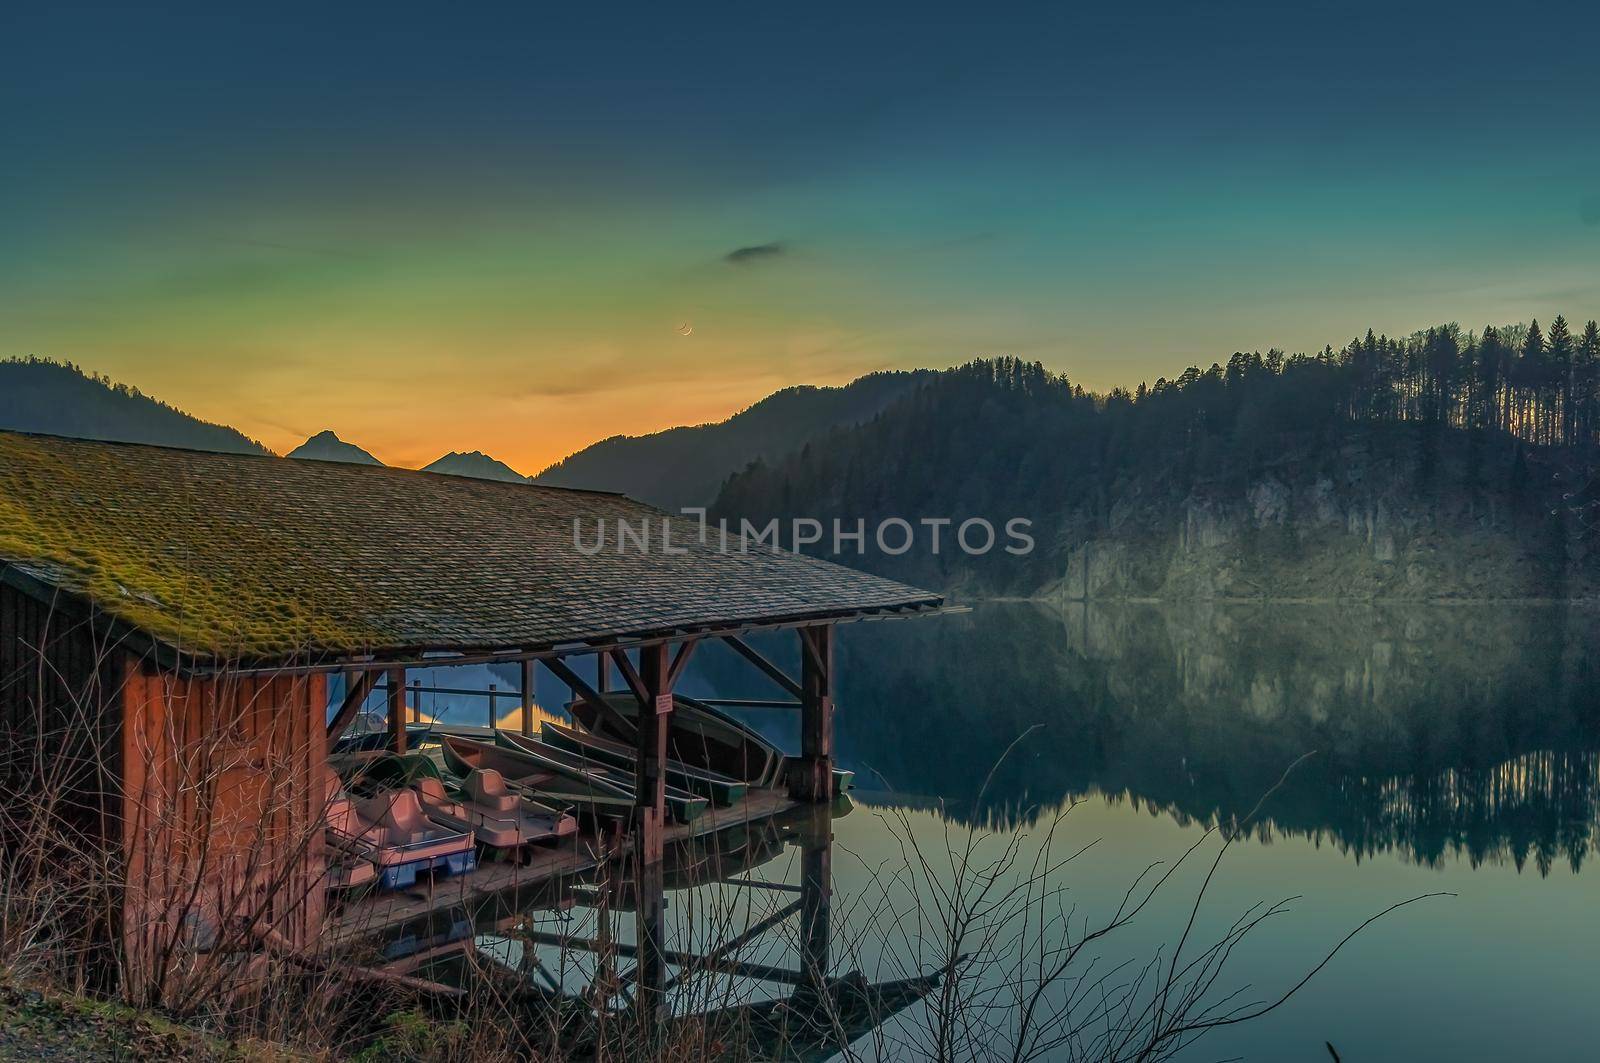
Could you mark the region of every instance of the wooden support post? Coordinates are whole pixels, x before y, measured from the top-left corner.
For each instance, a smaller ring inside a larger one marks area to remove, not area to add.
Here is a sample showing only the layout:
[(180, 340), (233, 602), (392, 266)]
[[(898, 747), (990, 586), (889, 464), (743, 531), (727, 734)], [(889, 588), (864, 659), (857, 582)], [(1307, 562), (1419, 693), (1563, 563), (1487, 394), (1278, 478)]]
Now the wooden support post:
[(535, 684), (533, 660), (521, 661), (521, 704), (522, 710), (521, 731), (526, 736), (530, 736), (534, 733), (533, 724), (533, 715)]
[(639, 1006), (647, 1011), (647, 1024), (653, 1025), (665, 1002), (663, 992), (666, 976), (664, 872), (665, 765), (673, 707), (667, 645), (657, 644), (640, 648), (640, 681), (650, 700), (640, 710), (637, 737), (635, 845), (637, 936), (640, 951), (636, 974)]
[(596, 653), (596, 665), (597, 673), (596, 690), (602, 694), (610, 692), (610, 659), (607, 651), (601, 650)]
[(495, 730), (497, 723), (497, 700), (498, 684), (490, 683), (488, 687), (488, 726), (491, 733)]
[(420, 722), (422, 715), (422, 699), (421, 678), (412, 681), (413, 700), (409, 718), (411, 722)]
[(386, 681), (386, 700), (387, 720), (391, 742), (391, 747), (396, 753), (403, 754), (407, 752), (407, 742), (405, 710), (406, 671), (403, 667), (388, 669)]
[(833, 625), (821, 625), (797, 629), (802, 644), (801, 711), (801, 755), (791, 766), (789, 783), (791, 796), (798, 801), (827, 802), (833, 798), (833, 710), (832, 687), (833, 659)]
[(831, 916), (831, 808), (821, 804), (813, 806), (801, 833), (800, 939), (801, 969), (807, 987), (821, 996), (826, 990), (831, 960), (830, 920)]

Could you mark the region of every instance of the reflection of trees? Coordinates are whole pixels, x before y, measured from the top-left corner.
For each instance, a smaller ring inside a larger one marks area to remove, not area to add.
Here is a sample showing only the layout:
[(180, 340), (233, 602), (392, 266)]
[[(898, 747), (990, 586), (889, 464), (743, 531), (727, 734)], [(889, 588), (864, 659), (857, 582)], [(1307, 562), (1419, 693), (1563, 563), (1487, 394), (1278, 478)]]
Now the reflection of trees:
[[(1026, 606), (987, 606), (965, 616), (844, 629), (838, 733), (841, 757), (894, 790), (943, 798), (954, 818), (1004, 825), (1071, 797), (1099, 793), (1186, 820), (1209, 822), (1244, 815), (1300, 753), (1318, 752), (1273, 799), (1256, 833), (1266, 840), (1280, 831), (1325, 840), (1359, 857), (1396, 848), (1424, 864), (1458, 853), (1475, 862), (1581, 863), (1597, 836), (1600, 706), (1590, 654), (1598, 618), (1585, 610), (1553, 606), (1074, 606), (1062, 613)], [(1017, 734), (1039, 727), (997, 770), (982, 806), (975, 804), (986, 775)]]

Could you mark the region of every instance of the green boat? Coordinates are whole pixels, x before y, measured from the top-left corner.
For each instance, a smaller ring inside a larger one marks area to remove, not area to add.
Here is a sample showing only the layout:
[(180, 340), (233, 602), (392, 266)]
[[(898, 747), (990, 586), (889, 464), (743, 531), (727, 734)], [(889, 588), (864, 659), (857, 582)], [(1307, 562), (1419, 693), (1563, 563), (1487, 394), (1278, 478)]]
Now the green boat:
[[(537, 737), (545, 744), (630, 773), (636, 771), (636, 755), (633, 747), (614, 739), (546, 721)], [(668, 760), (666, 764), (666, 780), (672, 786), (710, 798), (718, 806), (729, 806), (744, 798), (748, 791), (748, 784), (713, 771), (689, 766), (675, 760)]]
[(459, 779), (465, 779), (474, 769), (487, 768), (500, 772), (508, 788), (544, 805), (570, 808), (600, 816), (628, 817), (634, 810), (633, 790), (594, 772), (575, 771), (509, 748), (436, 732), (446, 769)]
[[(535, 738), (496, 728), (494, 733), (497, 746), (503, 751), (530, 758), (552, 769), (596, 777), (624, 790), (632, 801), (635, 790), (635, 777), (633, 773), (619, 770), (580, 753), (574, 753), (542, 742)], [(680, 789), (672, 784), (664, 787), (667, 814), (676, 821), (686, 823), (695, 820), (705, 812), (709, 805), (708, 798)]]

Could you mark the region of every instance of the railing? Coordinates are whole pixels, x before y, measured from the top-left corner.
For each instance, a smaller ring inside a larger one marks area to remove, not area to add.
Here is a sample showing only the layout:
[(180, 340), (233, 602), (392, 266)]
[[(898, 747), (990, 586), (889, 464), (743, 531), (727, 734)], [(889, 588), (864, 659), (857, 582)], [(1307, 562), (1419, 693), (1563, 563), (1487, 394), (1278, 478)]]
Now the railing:
[[(435, 686), (424, 686), (420, 680), (414, 680), (404, 688), (411, 696), (408, 708), (408, 723), (420, 720), (422, 709), (421, 694), (440, 694), (457, 696), (486, 697), (488, 702), (488, 727), (491, 732), (498, 725), (497, 700), (511, 695), (524, 710), (524, 731), (529, 730), (529, 715), (532, 703), (531, 691), (527, 697), (516, 691), (501, 691), (498, 684), (490, 683), (487, 689)], [(374, 691), (388, 692), (387, 680), (375, 686)]]

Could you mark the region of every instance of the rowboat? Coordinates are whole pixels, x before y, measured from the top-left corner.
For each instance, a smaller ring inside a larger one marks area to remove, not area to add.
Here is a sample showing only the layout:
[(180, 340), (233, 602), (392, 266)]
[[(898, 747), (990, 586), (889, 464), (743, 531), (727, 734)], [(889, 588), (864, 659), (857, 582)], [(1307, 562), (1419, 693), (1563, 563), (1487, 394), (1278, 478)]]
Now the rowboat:
[[(681, 695), (674, 695), (672, 721), (667, 750), (672, 759), (693, 767), (712, 771), (760, 787), (772, 787), (780, 781), (782, 755), (776, 747), (741, 721), (710, 706)], [(569, 713), (589, 731), (625, 743), (632, 743), (634, 734), (621, 732), (610, 713), (604, 713), (590, 700), (579, 699), (568, 705)], [(630, 693), (606, 694), (605, 705), (629, 724), (636, 725), (639, 708), (637, 699)]]
[[(764, 736), (738, 718), (715, 707), (683, 695), (674, 695), (671, 731), (668, 740), (669, 755), (682, 764), (743, 780), (756, 787), (774, 788), (786, 784), (790, 758)], [(622, 733), (609, 714), (603, 713), (589, 700), (580, 699), (568, 704), (568, 711), (589, 731), (626, 744), (633, 742), (633, 733)], [(630, 693), (606, 694), (604, 703), (630, 725), (636, 725), (639, 701)], [(835, 768), (833, 775), (834, 794), (842, 793), (853, 787), (853, 772)]]
[[(528, 757), (557, 769), (582, 774), (595, 774), (624, 789), (632, 800), (635, 790), (635, 778), (631, 772), (622, 771), (591, 758), (546, 744), (532, 737), (497, 729), (494, 740), (503, 750)], [(706, 798), (668, 784), (665, 788), (665, 801), (667, 812), (674, 820), (685, 823), (693, 821), (705, 812), (709, 804)]]
[(622, 785), (596, 771), (574, 771), (514, 749), (440, 733), (439, 738), (445, 767), (455, 777), (464, 780), (475, 770), (490, 769), (499, 772), (508, 790), (541, 803), (562, 805), (595, 815), (625, 817), (632, 813), (635, 805), (632, 787)]
[[(636, 771), (636, 754), (633, 747), (613, 739), (545, 720), (538, 736), (543, 743), (629, 773)], [(670, 785), (707, 797), (720, 806), (728, 806), (742, 799), (748, 791), (748, 783), (705, 769), (692, 767), (675, 760), (668, 760), (665, 765), (666, 779)]]

